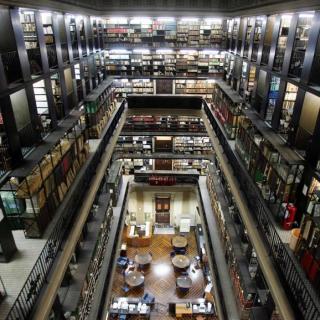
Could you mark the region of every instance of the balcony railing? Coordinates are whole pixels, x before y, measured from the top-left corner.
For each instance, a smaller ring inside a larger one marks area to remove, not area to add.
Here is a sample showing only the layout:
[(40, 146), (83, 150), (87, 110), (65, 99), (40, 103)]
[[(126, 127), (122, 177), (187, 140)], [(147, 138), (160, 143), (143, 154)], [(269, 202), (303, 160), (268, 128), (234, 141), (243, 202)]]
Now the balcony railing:
[(207, 104), (204, 106), (206, 114), (233, 169), (237, 174), (237, 179), (243, 192), (246, 197), (247, 203), (251, 212), (255, 214), (252, 218), (257, 220), (257, 225), (266, 241), (266, 244), (274, 261), (274, 265), (279, 275), (286, 292), (290, 298), (293, 306), (297, 314), (297, 319), (301, 319), (309, 320), (320, 319), (320, 303), (319, 298), (306, 277), (296, 258), (290, 250), (287, 245), (284, 244), (279, 236), (272, 219), (272, 215), (261, 195), (251, 179), (249, 174), (241, 163), (234, 151), (231, 147), (222, 129), (215, 118)]
[(89, 185), (99, 163), (102, 155), (124, 110), (124, 101), (113, 118), (107, 131), (99, 145), (91, 161), (88, 165), (84, 173), (79, 179), (78, 183), (75, 183), (74, 190), (67, 195), (71, 198), (64, 202), (65, 206), (63, 212), (48, 239), (35, 264), (22, 288), (22, 289), (14, 303), (6, 319), (9, 320), (25, 320), (29, 319), (34, 306), (40, 295), (42, 287), (46, 283), (48, 275), (63, 241), (71, 229), (69, 226), (77, 210), (81, 204), (81, 200), (85, 193)]

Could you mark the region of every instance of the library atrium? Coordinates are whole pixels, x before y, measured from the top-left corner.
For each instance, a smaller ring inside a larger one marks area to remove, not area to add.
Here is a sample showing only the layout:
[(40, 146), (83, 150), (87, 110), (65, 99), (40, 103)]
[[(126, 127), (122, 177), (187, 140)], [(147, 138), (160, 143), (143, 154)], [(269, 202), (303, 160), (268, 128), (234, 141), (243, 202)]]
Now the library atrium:
[(320, 320), (320, 0), (62, 0), (0, 0), (0, 320), (103, 320), (116, 319), (187, 320)]

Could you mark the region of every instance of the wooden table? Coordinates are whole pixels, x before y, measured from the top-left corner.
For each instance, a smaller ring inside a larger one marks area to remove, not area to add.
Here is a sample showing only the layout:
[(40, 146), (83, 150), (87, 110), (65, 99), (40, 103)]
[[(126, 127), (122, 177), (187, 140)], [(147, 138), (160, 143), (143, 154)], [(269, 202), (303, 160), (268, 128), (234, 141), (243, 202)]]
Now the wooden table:
[(187, 239), (185, 237), (181, 236), (176, 236), (172, 238), (172, 244), (174, 248), (185, 248), (187, 245)]
[(152, 257), (150, 253), (145, 253), (147, 254), (139, 254), (135, 255), (134, 261), (138, 264), (141, 265), (146, 265), (151, 263), (152, 259)]
[(192, 314), (192, 307), (191, 303), (188, 307), (186, 303), (177, 303), (175, 307), (175, 312), (177, 317), (181, 317), (182, 315), (189, 314), (189, 315)]
[(177, 255), (173, 257), (172, 262), (175, 267), (179, 269), (184, 269), (190, 266), (190, 260), (187, 256), (183, 255)]
[(144, 282), (144, 277), (141, 272), (135, 271), (131, 271), (133, 272), (129, 272), (125, 277), (125, 282), (131, 287), (137, 287), (143, 284)]
[(176, 281), (178, 287), (184, 289), (190, 289), (192, 286), (192, 281), (190, 277), (188, 276), (179, 276)]

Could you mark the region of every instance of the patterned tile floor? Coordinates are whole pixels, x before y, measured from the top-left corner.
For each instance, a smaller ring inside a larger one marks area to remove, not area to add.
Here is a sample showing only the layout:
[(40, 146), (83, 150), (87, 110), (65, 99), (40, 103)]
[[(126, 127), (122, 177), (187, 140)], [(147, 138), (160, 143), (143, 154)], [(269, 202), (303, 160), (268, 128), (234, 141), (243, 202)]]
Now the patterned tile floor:
[[(127, 255), (130, 260), (134, 260), (134, 256), (138, 253), (143, 253), (152, 252), (153, 259), (150, 266), (143, 270), (145, 281), (143, 288), (131, 289), (126, 295), (121, 288), (124, 284), (124, 278), (120, 270), (116, 270), (113, 283), (112, 294), (115, 297), (141, 297), (146, 292), (153, 294), (156, 300), (156, 306), (151, 315), (151, 319), (159, 320), (172, 319), (176, 319), (168, 315), (168, 303), (173, 302), (177, 302), (182, 299), (186, 299), (191, 300), (203, 297), (205, 284), (202, 269), (197, 269), (194, 257), (198, 255), (194, 232), (190, 232), (187, 236), (188, 242), (187, 254), (191, 260), (191, 264), (188, 272), (192, 280), (193, 285), (189, 292), (183, 295), (176, 290), (176, 278), (179, 274), (175, 272), (171, 262), (170, 253), (172, 250), (171, 240), (174, 235), (154, 235), (152, 238), (152, 244), (148, 247), (141, 248), (131, 247), (127, 247)], [(184, 317), (178, 319), (190, 319), (190, 317)], [(135, 319), (133, 316), (129, 319)], [(126, 231), (125, 229), (124, 236)]]

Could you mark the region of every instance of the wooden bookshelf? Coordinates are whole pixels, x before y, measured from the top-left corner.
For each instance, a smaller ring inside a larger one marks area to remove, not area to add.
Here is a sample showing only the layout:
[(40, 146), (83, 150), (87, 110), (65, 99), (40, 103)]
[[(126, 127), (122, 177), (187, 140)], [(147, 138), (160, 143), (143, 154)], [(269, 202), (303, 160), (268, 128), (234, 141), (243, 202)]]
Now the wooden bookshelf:
[(222, 75), (223, 71), (225, 55), (218, 51), (212, 50), (205, 50), (199, 51), (195, 49), (184, 49), (180, 50), (166, 49), (148, 50), (150, 49), (136, 49), (132, 50), (122, 49), (113, 50), (107, 51), (105, 57), (105, 62), (107, 73), (111, 75), (128, 76), (166, 76), (170, 77), (177, 76), (185, 77), (218, 76)]
[(111, 81), (105, 80), (95, 89), (88, 95), (84, 99), (85, 104), (85, 108), (86, 122), (89, 132), (89, 138), (96, 139), (100, 138), (100, 136), (109, 119), (110, 119), (115, 109), (116, 105), (114, 90), (113, 86)]
[(176, 80), (175, 81), (175, 93), (178, 94), (194, 94), (198, 95), (199, 94), (203, 96), (203, 98), (210, 102), (212, 99), (212, 94), (215, 84), (215, 80), (209, 79), (205, 80), (185, 79), (178, 79)]
[[(211, 201), (211, 205), (216, 218), (220, 237), (226, 252), (226, 256), (225, 256), (237, 303), (240, 315), (242, 319), (247, 319), (249, 316), (250, 309), (254, 306), (255, 298), (258, 293), (256, 284), (254, 278), (252, 278), (249, 272), (249, 262), (246, 258), (247, 241), (247, 237), (242, 237), (238, 232), (237, 225), (241, 224), (244, 231), (245, 229), (242, 222), (238, 221), (238, 219), (236, 224), (231, 211), (237, 211), (234, 201), (228, 202), (225, 201), (231, 197), (232, 197), (229, 190), (225, 197), (222, 197), (221, 193), (217, 192), (214, 180), (216, 179), (212, 166), (209, 166), (207, 178), (207, 186)], [(226, 183), (224, 177), (220, 175), (219, 177)], [(225, 184), (226, 190), (230, 189)]]
[(174, 137), (173, 146), (173, 150), (175, 153), (192, 154), (199, 154), (197, 155), (206, 154), (212, 154), (213, 152), (212, 145), (209, 138), (205, 136), (201, 137), (182, 136), (180, 137)]
[(31, 161), (26, 168), (14, 170), (7, 181), (0, 190), (1, 197), (5, 203), (5, 214), (9, 221), (12, 220), (13, 225), (22, 224), (26, 237), (35, 238), (39, 238), (42, 234), (71, 186), (80, 169), (85, 162), (89, 152), (89, 148), (85, 126), (79, 119), (48, 151), (40, 160), (38, 163), (32, 164), (36, 161)]
[(186, 116), (160, 116), (144, 115), (139, 116), (131, 116), (127, 117), (126, 121), (123, 128), (123, 132), (139, 131), (142, 132), (148, 131), (152, 132), (152, 131), (181, 132), (206, 132), (206, 129), (202, 119), (198, 117)]
[(115, 79), (114, 81), (115, 93), (117, 99), (122, 99), (123, 97), (127, 97), (128, 94), (136, 93), (137, 94), (154, 94), (154, 81), (150, 79)]
[(164, 18), (114, 18), (106, 18), (105, 31), (107, 35), (105, 39), (105, 47), (111, 47), (120, 43), (125, 47), (140, 46), (147, 48), (159, 48), (163, 47), (174, 48), (212, 48), (221, 49), (225, 48), (226, 42), (226, 22), (222, 19), (198, 19), (188, 18), (184, 19)]
[(242, 110), (243, 100), (240, 95), (236, 94), (233, 90), (223, 82), (220, 81), (215, 85), (212, 97), (213, 102), (212, 105), (213, 111), (215, 115), (223, 126), (226, 134), (229, 139), (235, 139), (239, 125), (239, 123), (242, 117)]
[(296, 188), (301, 180), (304, 167), (303, 162), (301, 157), (288, 147), (287, 148), (281, 138), (276, 134), (259, 118), (250, 111), (245, 110), (245, 115), (250, 117), (242, 119), (239, 129), (236, 141), (235, 148), (240, 157), (269, 207), (277, 219), (282, 222), (283, 217), (282, 212), (283, 206), (296, 201)]

